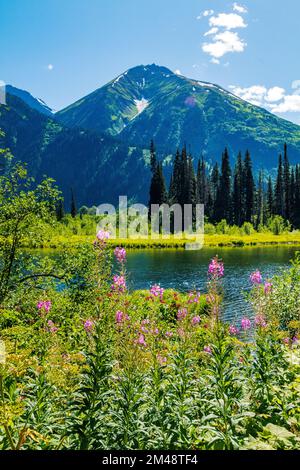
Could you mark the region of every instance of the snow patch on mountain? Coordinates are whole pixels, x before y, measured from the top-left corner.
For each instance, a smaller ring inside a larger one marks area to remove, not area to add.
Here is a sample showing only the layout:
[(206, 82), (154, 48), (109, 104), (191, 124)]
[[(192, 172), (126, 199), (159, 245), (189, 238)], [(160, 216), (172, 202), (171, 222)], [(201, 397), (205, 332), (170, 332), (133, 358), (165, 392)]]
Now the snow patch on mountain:
[(149, 104), (149, 101), (144, 98), (143, 98), (140, 100), (135, 99), (134, 102), (136, 106), (137, 110), (137, 115), (142, 113), (146, 108)]

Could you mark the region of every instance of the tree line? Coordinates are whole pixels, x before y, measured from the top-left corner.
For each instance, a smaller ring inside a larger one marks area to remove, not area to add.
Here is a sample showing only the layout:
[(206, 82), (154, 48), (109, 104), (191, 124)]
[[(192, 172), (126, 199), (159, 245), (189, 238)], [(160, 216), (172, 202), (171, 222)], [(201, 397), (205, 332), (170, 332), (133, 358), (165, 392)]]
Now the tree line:
[(226, 147), (223, 153), (220, 166), (217, 162), (212, 168), (203, 158), (198, 159), (196, 167), (194, 159), (185, 146), (181, 151), (177, 150), (173, 163), (169, 184), (167, 186), (162, 163), (157, 158), (154, 142), (151, 141), (150, 149), (151, 177), (149, 207), (153, 204), (161, 204), (166, 203), (172, 205), (177, 203), (181, 205), (188, 204), (204, 204), (206, 218), (213, 223), (217, 223), (225, 219), (228, 224), (241, 226), (246, 222), (250, 222), (257, 228), (261, 225), (265, 225), (269, 219), (276, 215), (281, 216), (295, 228), (300, 228), (300, 165), (291, 166), (289, 162), (287, 143), (284, 147), (284, 153), (279, 155), (277, 173), (275, 178), (265, 174), (263, 170), (259, 171), (258, 178), (254, 177), (250, 152), (246, 151), (244, 157), (240, 151), (237, 157), (234, 167), (231, 166), (229, 153)]

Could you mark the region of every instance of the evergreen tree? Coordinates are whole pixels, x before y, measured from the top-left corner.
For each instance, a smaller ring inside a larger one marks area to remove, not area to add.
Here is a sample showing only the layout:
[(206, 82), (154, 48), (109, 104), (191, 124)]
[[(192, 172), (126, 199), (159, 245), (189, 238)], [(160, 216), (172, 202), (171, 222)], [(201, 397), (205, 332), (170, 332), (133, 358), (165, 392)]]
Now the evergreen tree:
[(300, 166), (296, 164), (295, 175), (295, 181), (294, 200), (294, 204), (293, 219), (294, 225), (296, 228), (300, 228)]
[(166, 189), (165, 180), (163, 172), (162, 163), (157, 162), (156, 165), (151, 181), (150, 188), (149, 209), (151, 209), (151, 205), (154, 204), (158, 204), (160, 205), (167, 202), (167, 196)]
[(244, 194), (245, 192), (244, 201), (244, 206), (243, 210), (245, 217), (245, 221), (251, 222), (254, 211), (254, 203), (255, 185), (252, 170), (252, 163), (250, 154), (248, 150), (247, 150), (244, 161), (243, 176)]
[(173, 166), (173, 171), (170, 182), (169, 194), (169, 198), (170, 204), (173, 204), (178, 203), (181, 198), (182, 190), (182, 165), (181, 156), (179, 150), (177, 150)]
[(197, 198), (197, 203), (204, 204), (206, 204), (206, 199), (208, 195), (207, 192), (208, 192), (206, 174), (206, 165), (203, 156), (202, 156), (201, 160), (198, 160), (197, 171), (197, 194), (196, 192)]
[(64, 218), (65, 214), (64, 208), (64, 204), (62, 199), (61, 198), (58, 202), (56, 209), (56, 217), (58, 221), (60, 221)]
[(291, 198), (290, 189), (290, 168), (288, 156), (287, 151), (287, 145), (285, 142), (284, 149), (284, 158), (283, 169), (284, 197), (284, 203), (283, 214), (285, 218), (285, 219), (290, 220), (291, 204), (290, 196)]
[(156, 151), (153, 139), (152, 139), (150, 143), (150, 166), (152, 174), (155, 172), (156, 168), (157, 159), (156, 156)]
[(295, 171), (293, 167), (290, 174), (290, 217), (289, 219), (293, 226), (295, 227), (295, 218), (296, 204), (295, 206), (296, 198), (295, 200), (296, 194), (296, 188), (295, 175)]
[(220, 181), (217, 191), (216, 203), (215, 212), (217, 221), (224, 219), (231, 223), (232, 208), (231, 205), (231, 171), (228, 150), (226, 148), (222, 156), (222, 163)]
[(256, 212), (257, 216), (256, 221), (256, 227), (257, 229), (259, 225), (264, 225), (266, 221), (266, 217), (265, 198), (264, 186), (263, 179), (264, 181), (263, 173), (262, 169), (259, 173), (258, 185), (257, 194), (256, 204), (257, 206)]
[(70, 209), (71, 215), (74, 219), (75, 218), (77, 214), (77, 209), (75, 197), (73, 189), (71, 189), (71, 211)]
[(274, 201), (273, 186), (271, 177), (270, 175), (268, 179), (267, 196), (267, 217), (269, 218), (273, 216), (274, 214)]
[(243, 212), (242, 214), (243, 206), (243, 169), (242, 156), (240, 152), (238, 155), (234, 173), (233, 194), (232, 198), (233, 206), (233, 221), (236, 225), (241, 226), (243, 221)]
[(210, 186), (211, 190), (210, 191), (212, 203), (211, 214), (212, 221), (215, 222), (217, 217), (217, 202), (218, 190), (220, 182), (220, 175), (218, 163), (215, 163), (215, 164), (212, 171), (210, 179)]
[(284, 216), (284, 187), (283, 170), (282, 159), (282, 155), (280, 154), (279, 158), (277, 176), (275, 191), (275, 210), (277, 215)]

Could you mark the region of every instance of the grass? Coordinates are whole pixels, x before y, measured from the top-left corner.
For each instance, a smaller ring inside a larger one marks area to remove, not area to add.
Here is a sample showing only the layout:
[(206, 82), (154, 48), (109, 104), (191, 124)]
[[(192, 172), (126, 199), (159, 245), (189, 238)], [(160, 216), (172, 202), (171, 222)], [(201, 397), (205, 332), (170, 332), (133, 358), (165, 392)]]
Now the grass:
[[(219, 234), (205, 235), (204, 240), (204, 246), (211, 247), (217, 246), (222, 247), (235, 247), (273, 245), (300, 245), (300, 230), (293, 232), (289, 232), (278, 235), (270, 233), (255, 233), (251, 235), (237, 235)], [(132, 249), (143, 249), (147, 248), (156, 249), (165, 249), (169, 248), (178, 249), (184, 249), (187, 243), (191, 243), (192, 240), (182, 239), (172, 237), (168, 239), (153, 240), (149, 239), (123, 239), (117, 238), (109, 241), (112, 247), (121, 246)], [(24, 239), (23, 246), (30, 248), (41, 248), (64, 249), (70, 246), (87, 243), (92, 243), (95, 237), (86, 235), (73, 235), (67, 236), (60, 235), (47, 238), (44, 238), (37, 243), (33, 244), (29, 239)]]

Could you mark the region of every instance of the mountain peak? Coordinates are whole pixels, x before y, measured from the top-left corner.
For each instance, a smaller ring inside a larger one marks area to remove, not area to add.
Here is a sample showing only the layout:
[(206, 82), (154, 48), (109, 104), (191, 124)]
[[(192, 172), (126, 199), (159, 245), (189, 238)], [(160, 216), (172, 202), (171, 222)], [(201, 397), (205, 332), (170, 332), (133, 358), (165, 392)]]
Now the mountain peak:
[(6, 85), (6, 92), (11, 95), (15, 96), (19, 98), (29, 106), (29, 107), (34, 109), (44, 115), (53, 117), (54, 112), (42, 99), (36, 98), (29, 93), (30, 92), (15, 87), (11, 85)]

